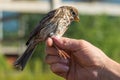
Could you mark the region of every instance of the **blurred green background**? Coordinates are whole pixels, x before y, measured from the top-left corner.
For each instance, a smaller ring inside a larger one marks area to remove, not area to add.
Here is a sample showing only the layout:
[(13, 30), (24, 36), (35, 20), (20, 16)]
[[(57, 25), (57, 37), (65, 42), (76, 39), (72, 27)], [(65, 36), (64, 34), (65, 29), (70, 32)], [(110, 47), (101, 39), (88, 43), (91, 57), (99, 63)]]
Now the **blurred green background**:
[[(33, 13), (29, 13), (29, 9), (28, 12), (12, 12), (7, 11), (5, 12), (0, 12), (0, 29), (2, 29), (3, 28), (3, 32), (1, 32), (2, 30), (0, 30), (0, 76), (0, 80), (65, 80), (51, 72), (50, 68), (51, 67), (47, 65), (44, 60), (45, 56), (45, 44), (44, 42), (39, 44), (36, 48), (36, 49), (32, 57), (27, 65), (24, 70), (25, 71), (17, 71), (13, 68), (12, 64), (16, 57), (17, 56), (23, 53), (24, 49), (26, 48), (25, 45), (26, 42), (30, 33), (34, 27), (38, 24), (41, 19), (42, 19), (46, 12), (41, 13), (37, 14), (37, 11)], [(111, 16), (107, 11), (107, 14), (101, 13), (100, 14), (94, 13), (95, 10), (93, 10), (93, 12), (92, 16), (91, 13), (84, 12), (83, 8), (83, 13), (79, 15), (80, 17), (80, 22), (78, 23), (76, 22), (72, 22), (72, 23), (67, 31), (64, 35), (66, 37), (77, 39), (83, 39), (88, 41), (94, 45), (102, 50), (108, 56), (112, 59), (119, 63), (120, 63), (120, 12), (119, 15), (114, 15), (117, 11), (115, 13), (113, 9), (113, 13)], [(84, 2), (84, 1), (90, 4), (95, 1), (100, 1), (113, 3), (116, 1), (116, 3), (120, 3), (120, 1), (119, 0), (71, 0), (74, 2)], [(70, 2), (70, 0), (37, 0), (39, 1), (53, 1), (53, 3), (56, 1), (63, 1)], [(3, 14), (2, 17), (4, 18), (1, 18), (1, 13)], [(12, 55), (12, 58), (8, 59), (8, 57), (11, 57)], [(82, 9), (78, 7), (80, 11)], [(1, 22), (2, 24), (3, 27), (2, 28), (1, 26)], [(51, 8), (54, 7), (56, 6), (51, 6)], [(86, 10), (87, 11), (86, 7), (84, 6)], [(79, 4), (75, 4), (78, 5), (79, 7)], [(87, 6), (91, 7), (90, 5)], [(2, 33), (4, 34), (1, 35), (1, 33)], [(16, 0), (12, 0), (15, 1), (17, 1)], [(35, 1), (37, 1), (36, 0), (32, 0)], [(99, 9), (101, 7), (100, 5)]]
[[(103, 50), (106, 54), (107, 55), (111, 58), (118, 62), (120, 62), (120, 42), (120, 32), (119, 34), (120, 28), (120, 17), (110, 16), (108, 16), (104, 14), (102, 15), (91, 16), (89, 15), (80, 15), (80, 19), (81, 19), (80, 23), (73, 22), (69, 29), (68, 30), (65, 34), (64, 36), (66, 37), (78, 39), (84, 39), (90, 42), (99, 48)], [(3, 56), (1, 54), (0, 59), (0, 76), (1, 80), (8, 80), (6, 79), (13, 80), (63, 80), (63, 79), (55, 75), (49, 70), (49, 66), (44, 62), (44, 49), (45, 47), (43, 42), (41, 45), (39, 45), (35, 51), (35, 53), (32, 58), (27, 65), (27, 66), (23, 72), (16, 71), (12, 69), (12, 67), (7, 64)], [(42, 18), (43, 14), (24, 14), (24, 17), (28, 19), (25, 19), (25, 23), (27, 24), (25, 33), (26, 35), (21, 39), (24, 39), (25, 42), (30, 32), (33, 28), (39, 21)]]

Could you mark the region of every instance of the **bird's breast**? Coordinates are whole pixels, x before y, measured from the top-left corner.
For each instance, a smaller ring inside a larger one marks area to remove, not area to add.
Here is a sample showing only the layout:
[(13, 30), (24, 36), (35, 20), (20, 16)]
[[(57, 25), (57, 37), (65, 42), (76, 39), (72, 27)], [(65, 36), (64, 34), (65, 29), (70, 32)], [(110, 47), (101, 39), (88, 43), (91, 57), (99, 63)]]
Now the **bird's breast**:
[(57, 18), (56, 20), (52, 20), (45, 23), (47, 24), (43, 25), (45, 27), (41, 29), (39, 33), (40, 34), (40, 38), (42, 38), (44, 40), (49, 36), (55, 35), (53, 36), (61, 37), (65, 32), (68, 28), (68, 26), (70, 23), (70, 18), (69, 20), (68, 16), (64, 16), (61, 18)]
[(70, 19), (69, 18), (68, 19), (66, 15), (64, 18), (63, 16), (63, 18), (59, 20), (55, 34), (56, 36), (61, 37), (65, 32), (67, 30), (70, 23)]

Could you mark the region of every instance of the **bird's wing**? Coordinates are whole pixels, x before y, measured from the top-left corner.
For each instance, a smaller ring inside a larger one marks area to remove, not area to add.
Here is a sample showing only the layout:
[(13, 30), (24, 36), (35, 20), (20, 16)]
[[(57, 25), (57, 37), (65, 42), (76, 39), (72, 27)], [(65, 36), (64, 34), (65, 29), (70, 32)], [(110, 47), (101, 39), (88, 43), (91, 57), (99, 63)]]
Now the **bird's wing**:
[(37, 32), (38, 34), (43, 27), (44, 29), (44, 26), (45, 22), (46, 22), (52, 18), (53, 18), (56, 12), (56, 10), (52, 10), (54, 11), (50, 11), (39, 23), (33, 30), (30, 34), (30, 35), (27, 42), (26, 43), (27, 46), (31, 40), (37, 35)]

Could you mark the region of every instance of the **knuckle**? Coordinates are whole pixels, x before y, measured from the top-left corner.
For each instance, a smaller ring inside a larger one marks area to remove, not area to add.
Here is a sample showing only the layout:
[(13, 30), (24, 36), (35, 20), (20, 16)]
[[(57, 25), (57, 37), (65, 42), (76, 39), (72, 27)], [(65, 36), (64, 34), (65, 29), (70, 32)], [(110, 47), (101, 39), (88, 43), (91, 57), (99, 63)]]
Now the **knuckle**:
[(88, 47), (89, 46), (87, 41), (82, 39), (80, 41), (79, 39), (79, 44), (81, 48), (86, 47)]
[(82, 39), (78, 41), (82, 44), (84, 44), (88, 41)]

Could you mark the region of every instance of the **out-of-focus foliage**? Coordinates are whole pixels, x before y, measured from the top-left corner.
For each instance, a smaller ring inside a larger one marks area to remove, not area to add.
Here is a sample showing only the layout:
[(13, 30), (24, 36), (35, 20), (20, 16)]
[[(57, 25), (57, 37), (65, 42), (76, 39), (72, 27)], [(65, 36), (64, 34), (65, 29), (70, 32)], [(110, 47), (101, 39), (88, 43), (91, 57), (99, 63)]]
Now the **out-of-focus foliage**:
[[(70, 27), (67, 32), (66, 32), (64, 36), (71, 38), (80, 39), (84, 39), (90, 42), (94, 45), (101, 49), (102, 50), (111, 58), (118, 62), (120, 62), (120, 26), (120, 17), (116, 16), (116, 17), (104, 15), (98, 15), (94, 16), (86, 15), (80, 15), (80, 17), (81, 21), (79, 23), (75, 22), (73, 22), (70, 26)], [(3, 80), (39, 80), (63, 80), (62, 78), (58, 77), (52, 73), (51, 72), (46, 64), (45, 65), (44, 58), (45, 54), (44, 53), (45, 46), (42, 42), (40, 46), (39, 44), (36, 48), (35, 53), (32, 58), (27, 65), (27, 66), (23, 72), (16, 71), (10, 68), (12, 67), (7, 65), (9, 64), (6, 64), (5, 60), (1, 55), (0, 58), (0, 79)], [(34, 27), (38, 24), (40, 20), (44, 15), (34, 14), (26, 14), (23, 16), (25, 19), (26, 27), (25, 25), (26, 30), (26, 34), (24, 38), (25, 40), (26, 41), (29, 35), (33, 28)]]

